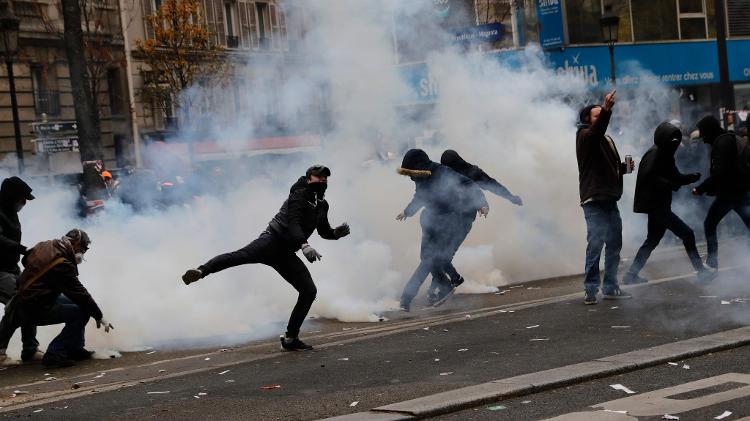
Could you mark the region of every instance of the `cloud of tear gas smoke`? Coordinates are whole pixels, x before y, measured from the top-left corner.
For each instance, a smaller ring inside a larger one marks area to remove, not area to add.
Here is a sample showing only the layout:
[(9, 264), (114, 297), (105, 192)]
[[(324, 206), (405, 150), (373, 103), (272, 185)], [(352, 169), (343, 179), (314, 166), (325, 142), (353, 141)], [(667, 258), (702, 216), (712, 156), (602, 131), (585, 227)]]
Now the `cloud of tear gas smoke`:
[[(334, 243), (313, 236), (310, 243), (324, 256), (322, 261), (308, 266), (318, 287), (318, 296), (311, 313), (345, 321), (371, 321), (381, 311), (395, 308), (402, 288), (419, 261), (420, 230), (417, 216), (399, 224), (393, 219), (411, 199), (415, 183), (394, 173), (414, 135), (437, 130), (439, 137), (422, 145), (436, 162), (445, 148), (457, 149), (465, 159), (480, 166), (525, 200), (521, 209), (487, 192), (491, 208), (490, 217), (477, 220), (464, 248), (456, 256), (456, 265), (469, 281), (467, 288), (480, 293), (513, 281), (581, 272), (585, 242), (585, 225), (578, 202), (577, 170), (574, 139), (578, 104), (567, 105), (564, 96), (586, 96), (584, 82), (555, 74), (546, 67), (538, 49), (528, 48), (520, 68), (511, 69), (493, 58), (463, 55), (449, 50), (429, 56), (430, 69), (440, 81), (440, 97), (432, 117), (408, 118), (395, 105), (410, 92), (393, 66), (391, 21), (385, 1), (305, 1), (313, 24), (302, 42), (310, 57), (295, 66), (271, 61), (264, 74), (251, 71), (254, 82), (243, 103), (276, 103), (277, 112), (290, 117), (310, 108), (321, 86), (331, 91), (331, 128), (320, 149), (300, 158), (258, 158), (248, 171), (224, 172), (232, 183), (227, 194), (205, 196), (191, 208), (175, 207), (162, 212), (133, 213), (125, 207), (111, 206), (107, 213), (83, 224), (94, 242), (81, 268), (81, 277), (117, 329), (111, 336), (88, 334), (96, 345), (121, 349), (169, 344), (182, 346), (250, 340), (282, 331), (297, 294), (270, 268), (254, 265), (225, 270), (186, 288), (179, 279), (184, 270), (201, 264), (217, 254), (243, 247), (261, 233), (287, 196), (289, 188), (311, 163), (324, 163), (333, 169), (327, 194), (332, 225), (349, 221), (353, 235)], [(57, 237), (81, 223), (61, 209), (72, 209), (73, 193), (39, 189), (37, 197), (22, 213), (25, 244)], [(644, 137), (646, 145), (632, 149), (637, 157), (649, 147), (654, 125), (637, 112), (664, 114), (661, 101), (647, 106), (633, 106), (631, 117), (623, 120), (615, 111), (615, 122), (629, 133), (613, 134), (619, 146)], [(215, 126), (210, 133), (230, 146), (235, 138), (259, 137), (267, 121), (247, 114)], [(382, 161), (375, 158), (376, 145), (389, 145), (399, 154), (396, 160)], [(624, 216), (628, 215), (632, 202), (627, 196), (620, 205)], [(643, 87), (635, 92), (665, 91), (664, 87)], [(634, 236), (640, 241), (645, 230), (640, 222)], [(634, 175), (625, 189), (631, 194)]]

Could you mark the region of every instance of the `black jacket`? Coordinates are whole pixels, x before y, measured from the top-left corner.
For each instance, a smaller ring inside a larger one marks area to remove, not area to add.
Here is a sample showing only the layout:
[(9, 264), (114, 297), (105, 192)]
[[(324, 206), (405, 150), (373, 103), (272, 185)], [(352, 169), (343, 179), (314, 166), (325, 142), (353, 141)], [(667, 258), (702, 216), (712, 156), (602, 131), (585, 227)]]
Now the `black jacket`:
[(641, 160), (639, 167), (634, 198), (634, 213), (647, 213), (671, 209), (672, 192), (678, 190), (681, 186), (698, 181), (699, 174), (681, 174), (677, 168), (675, 161), (675, 153), (681, 142), (682, 134), (678, 127), (666, 122), (659, 125), (654, 134), (654, 140), (655, 146), (648, 150)]
[(619, 154), (613, 141), (605, 135), (611, 116), (611, 112), (602, 109), (595, 124), (579, 128), (576, 140), (576, 150), (579, 172), (579, 180), (580, 202), (584, 203), (590, 199), (616, 201), (621, 198), (623, 190), (623, 175), (626, 166), (621, 161)]
[(323, 197), (317, 197), (316, 193), (309, 189), (304, 175), (291, 187), (289, 196), (279, 211), (270, 222), (268, 230), (281, 238), (294, 250), (299, 250), (316, 229), (322, 238), (330, 240), (338, 239), (328, 221), (328, 213), (329, 205)]
[(21, 273), (18, 264), (21, 254), (26, 253), (26, 247), (20, 244), (22, 235), (21, 226), (15, 207), (16, 203), (27, 196), (28, 192), (17, 188), (9, 183), (4, 183), (3, 187), (0, 191), (0, 271), (4, 272)]
[(508, 200), (512, 199), (514, 196), (506, 187), (490, 176), (479, 167), (466, 162), (455, 150), (446, 150), (441, 157), (441, 164), (449, 167), (460, 174), (472, 180), (482, 189), (493, 193)]
[(737, 142), (735, 134), (730, 132), (721, 131), (723, 132), (714, 138), (704, 136), (704, 140), (711, 145), (710, 163), (710, 176), (696, 188), (700, 194), (706, 193), (724, 198), (736, 198), (742, 196), (750, 190), (750, 181), (739, 173), (736, 160), (737, 158)]
[(430, 161), (426, 153), (418, 149), (408, 151), (398, 173), (411, 176), (415, 183), (416, 187), (415, 193), (411, 201), (404, 211), (406, 216), (413, 216), (423, 207), (432, 214), (447, 214), (476, 215), (477, 210), (488, 205), (483, 193), (479, 186), (470, 179), (458, 173), (447, 166)]

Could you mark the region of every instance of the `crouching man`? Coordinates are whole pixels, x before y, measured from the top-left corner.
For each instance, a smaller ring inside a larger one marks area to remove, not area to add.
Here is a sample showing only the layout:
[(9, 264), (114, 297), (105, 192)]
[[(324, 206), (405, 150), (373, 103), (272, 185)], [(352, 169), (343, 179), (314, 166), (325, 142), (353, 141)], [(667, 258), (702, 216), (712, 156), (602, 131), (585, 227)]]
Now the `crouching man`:
[[(7, 331), (12, 334), (18, 326), (25, 325), (44, 326), (65, 323), (63, 329), (50, 343), (42, 360), (43, 365), (47, 367), (66, 367), (74, 365), (76, 361), (90, 359), (93, 353), (85, 349), (85, 327), (91, 317), (95, 319), (98, 327), (104, 327), (106, 333), (114, 327), (105, 320), (97, 304), (78, 279), (78, 267), (91, 242), (88, 235), (82, 230), (74, 229), (60, 239), (46, 241), (39, 243), (29, 250), (25, 258), (25, 269), (21, 275), (21, 280), (18, 292), (8, 305), (1, 324), (10, 325), (11, 329), (0, 329), (3, 334)], [(9, 339), (2, 337), (0, 343)]]

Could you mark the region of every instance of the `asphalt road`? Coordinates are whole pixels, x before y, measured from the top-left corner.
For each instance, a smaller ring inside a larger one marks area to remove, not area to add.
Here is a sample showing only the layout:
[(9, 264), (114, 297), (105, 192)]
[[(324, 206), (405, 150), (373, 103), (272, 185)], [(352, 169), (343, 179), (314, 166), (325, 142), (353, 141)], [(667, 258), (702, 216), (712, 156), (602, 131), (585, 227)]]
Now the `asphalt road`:
[[(551, 280), (515, 289), (502, 296), (457, 296), (447, 309), (395, 315), (389, 323), (402, 327), (387, 332), (365, 331), (354, 339), (337, 341), (330, 335), (315, 343), (322, 346), (310, 353), (281, 354), (271, 351), (273, 342), (266, 343), (263, 358), (202, 371), (203, 358), (194, 358), (181, 370), (192, 373), (138, 383), (139, 374), (130, 376), (134, 382), (111, 391), (91, 391), (74, 399), (56, 399), (48, 403), (0, 413), (4, 417), (28, 416), (53, 419), (110, 419), (126, 417), (130, 419), (313, 419), (361, 411), (382, 405), (493, 380), (562, 366), (747, 325), (750, 321), (747, 302), (730, 300), (750, 297), (750, 288), (743, 270), (722, 273), (719, 280), (709, 285), (700, 285), (690, 278), (633, 288), (634, 300), (601, 303), (596, 306), (584, 306), (580, 296), (559, 302), (527, 303), (537, 297), (553, 297), (580, 290), (580, 277)], [(555, 415), (609, 400), (615, 395), (606, 389), (607, 396), (593, 394), (582, 401), (561, 402), (548, 413)], [(651, 272), (667, 275), (687, 272), (683, 259), (677, 263), (666, 260), (658, 270), (652, 267)], [(619, 381), (646, 390), (648, 385), (623, 379)], [(529, 405), (531, 418), (548, 416)], [(525, 304), (513, 308), (513, 302), (520, 303), (521, 290), (528, 296)], [(13, 397), (0, 400), (0, 406), (14, 405)], [(110, 375), (136, 373), (126, 367)], [(14, 388), (12, 384), (0, 390), (7, 393)], [(242, 349), (226, 355), (242, 356)], [(494, 311), (478, 310), (494, 306)]]
[[(721, 375), (728, 373), (742, 373), (750, 376), (750, 345), (744, 347), (685, 360), (674, 361), (675, 365), (665, 364), (655, 367), (566, 387), (498, 402), (436, 418), (443, 421), (464, 421), (505, 419), (510, 420), (543, 420), (571, 413), (595, 411), (595, 405), (632, 396), (637, 397), (648, 392), (655, 391)], [(684, 412), (666, 412), (684, 421), (695, 420), (711, 420), (727, 411), (733, 414), (724, 419), (730, 421), (750, 416), (750, 389), (742, 397), (725, 400), (721, 399)], [(745, 384), (716, 382), (725, 386), (711, 391), (716, 392), (747, 386)], [(698, 393), (675, 397), (679, 401), (710, 394), (711, 390), (705, 390), (701, 393), (699, 388)], [(620, 403), (613, 406), (611, 410), (626, 410), (636, 408), (637, 404)], [(631, 395), (612, 388), (612, 384), (620, 384), (637, 393)], [(661, 420), (664, 413), (656, 415), (635, 417), (639, 420)], [(580, 416), (580, 420), (601, 418), (601, 412)]]

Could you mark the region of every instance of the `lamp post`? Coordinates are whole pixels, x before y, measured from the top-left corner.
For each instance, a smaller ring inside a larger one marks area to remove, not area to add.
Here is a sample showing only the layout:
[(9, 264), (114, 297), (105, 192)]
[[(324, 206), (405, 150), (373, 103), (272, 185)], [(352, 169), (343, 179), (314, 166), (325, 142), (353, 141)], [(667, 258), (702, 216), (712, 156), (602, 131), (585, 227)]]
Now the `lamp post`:
[(11, 9), (10, 0), (5, 5), (4, 11), (0, 12), (0, 55), (4, 56), (6, 64), (9, 83), (12, 113), (15, 136), (15, 143), (18, 162), (19, 175), (24, 172), (24, 166), (23, 149), (18, 112), (18, 108), (15, 85), (13, 70), (13, 61), (14, 57), (18, 52), (18, 40), (20, 20), (14, 15)]
[(618, 42), (619, 28), (619, 23), (620, 19), (618, 15), (613, 13), (611, 11), (604, 14), (600, 19), (603, 41), (608, 44), (610, 59), (612, 85), (616, 87), (616, 72), (614, 54), (614, 45)]

